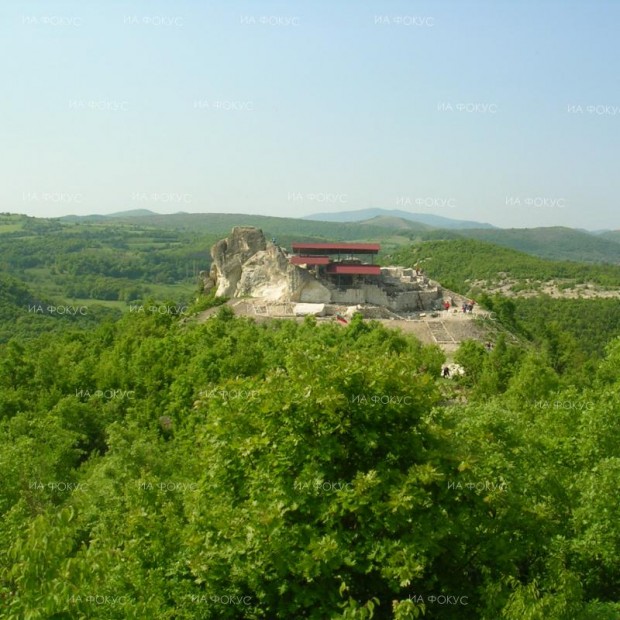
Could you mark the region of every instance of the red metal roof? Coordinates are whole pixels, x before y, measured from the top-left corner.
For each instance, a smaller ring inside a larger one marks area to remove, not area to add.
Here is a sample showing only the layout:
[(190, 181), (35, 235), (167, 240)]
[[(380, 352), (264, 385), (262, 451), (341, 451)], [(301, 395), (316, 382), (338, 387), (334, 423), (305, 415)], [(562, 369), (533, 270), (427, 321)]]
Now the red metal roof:
[(330, 260), (329, 256), (292, 256), (290, 260), (291, 263), (297, 265), (307, 264), (308, 265), (325, 265), (329, 264)]
[(380, 249), (380, 244), (364, 243), (292, 243), (292, 248), (294, 252), (304, 251), (308, 251), (326, 253), (377, 253)]
[(381, 267), (377, 265), (350, 265), (335, 263), (327, 265), (326, 271), (331, 274), (367, 275), (381, 275)]

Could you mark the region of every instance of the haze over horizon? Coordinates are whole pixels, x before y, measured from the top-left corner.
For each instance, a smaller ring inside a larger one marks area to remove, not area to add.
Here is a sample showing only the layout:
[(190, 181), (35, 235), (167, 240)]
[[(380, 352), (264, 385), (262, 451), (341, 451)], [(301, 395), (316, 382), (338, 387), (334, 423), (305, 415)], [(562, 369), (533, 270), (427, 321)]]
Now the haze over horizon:
[(617, 69), (620, 4), (575, 2), (366, 2), (362, 7), (343, 2), (230, 2), (205, 5), (184, 1), (171, 5), (162, 1), (84, 5), (75, 0), (55, 2), (6, 2), (0, 8), (0, 35), (4, 44), (0, 67), (6, 77), (7, 95), (1, 102), (4, 182), (0, 191), (0, 210), (43, 217), (102, 214), (138, 209), (170, 213), (222, 212), (301, 217), (321, 212), (381, 208), (485, 222), (501, 227), (567, 226), (591, 230), (620, 228), (617, 210), (620, 181), (614, 167), (620, 159), (620, 86)]

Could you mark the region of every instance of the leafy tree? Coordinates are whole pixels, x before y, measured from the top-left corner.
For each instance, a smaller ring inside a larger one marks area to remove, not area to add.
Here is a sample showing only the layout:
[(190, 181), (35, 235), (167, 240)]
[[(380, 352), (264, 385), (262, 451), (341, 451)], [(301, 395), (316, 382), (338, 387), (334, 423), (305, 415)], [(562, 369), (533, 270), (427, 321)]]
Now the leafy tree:
[(454, 356), (455, 362), (463, 367), (465, 372), (465, 383), (471, 387), (477, 384), (483, 372), (484, 364), (488, 354), (483, 345), (477, 341), (473, 340), (467, 340), (462, 342)]

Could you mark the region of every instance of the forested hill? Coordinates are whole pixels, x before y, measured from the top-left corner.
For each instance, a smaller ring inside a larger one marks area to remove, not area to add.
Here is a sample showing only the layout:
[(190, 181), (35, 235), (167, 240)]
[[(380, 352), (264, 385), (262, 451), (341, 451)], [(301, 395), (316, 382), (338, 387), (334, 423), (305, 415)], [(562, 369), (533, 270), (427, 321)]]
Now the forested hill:
[(451, 289), (465, 293), (474, 281), (488, 281), (490, 286), (506, 279), (512, 279), (516, 281), (538, 281), (542, 282), (555, 279), (563, 279), (578, 283), (589, 282), (607, 287), (620, 287), (620, 266), (610, 265), (594, 265), (568, 261), (553, 261), (535, 257), (525, 253), (486, 242), (470, 239), (454, 239), (449, 240), (425, 241), (401, 248), (383, 259), (385, 263), (413, 266), (417, 263), (432, 277)]
[[(316, 239), (320, 238), (347, 241), (377, 238), (381, 239), (397, 233), (396, 229), (390, 233), (384, 226), (368, 224), (361, 225), (357, 223), (339, 223), (307, 220), (290, 217), (277, 217), (249, 214), (211, 213), (180, 213), (167, 215), (157, 214), (134, 216), (107, 216), (100, 224), (132, 226), (142, 228), (152, 228), (210, 234), (221, 237), (226, 236), (234, 226), (253, 226), (262, 229), (267, 236), (276, 236), (280, 241), (289, 242), (293, 240)], [(424, 224), (411, 222), (410, 233), (430, 231), (431, 227)], [(82, 219), (73, 217), (69, 219), (60, 217), (60, 221), (72, 222), (79, 225)]]
[(526, 253), (544, 258), (560, 260), (582, 261), (596, 263), (608, 263), (620, 265), (620, 242), (612, 236), (597, 235), (565, 227), (543, 227), (530, 229), (474, 229), (458, 231), (462, 236), (492, 243), (518, 250)]
[[(101, 223), (160, 228), (171, 230), (202, 232), (218, 235), (226, 235), (233, 226), (255, 226), (261, 228), (270, 236), (274, 235), (286, 243), (296, 239), (365, 240), (380, 240), (388, 247), (405, 244), (412, 240), (441, 238), (446, 239), (463, 237), (486, 241), (544, 258), (587, 262), (620, 264), (620, 244), (613, 232), (598, 235), (565, 227), (547, 227), (516, 229), (474, 228), (472, 222), (394, 211), (394, 217), (380, 216), (370, 219), (323, 221), (317, 219), (276, 217), (247, 214), (208, 213), (200, 214), (183, 213), (164, 215), (146, 212), (139, 214), (131, 211), (104, 217), (94, 216), (87, 218), (60, 218), (60, 221), (83, 222), (96, 220)], [(392, 212), (377, 210), (387, 215)], [(407, 217), (396, 217), (398, 213)]]
[[(290, 217), (286, 218), (246, 214), (208, 213), (181, 213), (165, 215), (138, 210), (106, 216), (71, 216), (55, 219), (32, 218), (25, 216), (0, 214), (0, 239), (20, 243), (25, 239), (36, 237), (39, 247), (58, 239), (61, 244), (66, 239), (94, 239), (115, 245), (109, 233), (118, 237), (115, 247), (126, 247), (127, 240), (141, 233), (145, 239), (173, 243), (202, 237), (212, 242), (227, 235), (234, 226), (253, 226), (261, 228), (269, 238), (275, 236), (281, 245), (288, 246), (293, 240), (368, 241), (380, 242), (387, 252), (415, 241), (468, 238), (485, 241), (545, 258), (600, 263), (620, 264), (620, 247), (616, 232), (595, 234), (563, 227), (520, 229), (478, 229), (466, 227), (460, 229), (457, 219), (450, 228), (440, 228), (406, 218), (381, 216), (366, 221), (332, 222)], [(47, 243), (41, 243), (44, 235)]]
[(611, 240), (617, 243), (620, 243), (620, 230), (614, 230), (612, 231), (607, 231), (600, 234), (601, 237), (607, 239)]
[(46, 333), (64, 333), (70, 329), (90, 329), (106, 320), (116, 320), (121, 316), (121, 312), (97, 303), (81, 303), (51, 298), (44, 294), (34, 292), (33, 288), (14, 278), (0, 274), (0, 343), (6, 342), (13, 338), (21, 340), (33, 340)]

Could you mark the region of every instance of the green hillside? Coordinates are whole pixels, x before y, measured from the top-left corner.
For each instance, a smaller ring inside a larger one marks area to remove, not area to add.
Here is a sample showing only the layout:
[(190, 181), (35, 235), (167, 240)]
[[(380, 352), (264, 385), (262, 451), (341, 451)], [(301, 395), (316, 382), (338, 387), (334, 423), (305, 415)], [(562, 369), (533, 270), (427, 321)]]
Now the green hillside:
[[(472, 238), (525, 252), (532, 255), (557, 260), (567, 260), (587, 262), (620, 264), (620, 245), (614, 242), (614, 233), (598, 235), (563, 227), (521, 229), (471, 228), (471, 223), (464, 222), (460, 228), (457, 220), (448, 228), (439, 228), (402, 217), (403, 212), (397, 211), (368, 210), (368, 214), (379, 213), (372, 218), (361, 221), (322, 221), (304, 218), (284, 218), (242, 214), (220, 214), (216, 213), (196, 214), (181, 213), (166, 215), (153, 214), (145, 210), (139, 210), (140, 215), (132, 215), (128, 212), (114, 216), (90, 216), (85, 218), (67, 217), (59, 220), (66, 223), (85, 223), (126, 227), (174, 230), (182, 232), (207, 234), (215, 238), (226, 236), (234, 226), (254, 226), (262, 229), (268, 237), (276, 237), (279, 243), (286, 245), (295, 240), (379, 241), (383, 243), (385, 250), (390, 251), (413, 240), (434, 239)], [(443, 222), (452, 220), (429, 216), (429, 222)], [(0, 234), (3, 225), (0, 220)]]
[(620, 243), (620, 230), (613, 230), (615, 231), (610, 231), (603, 233), (602, 232), (599, 236), (602, 238), (613, 241), (617, 243)]
[[(267, 236), (275, 236), (279, 239), (292, 240), (297, 238), (318, 239), (338, 239), (349, 241), (372, 238), (383, 238), (394, 234), (380, 225), (365, 224), (361, 226), (355, 223), (335, 223), (298, 219), (242, 214), (209, 213), (203, 214), (182, 214), (165, 215), (144, 215), (137, 217), (108, 217), (105, 223), (144, 228), (154, 228), (208, 234), (219, 238), (227, 235), (234, 226), (254, 226), (262, 229)], [(421, 231), (430, 229), (425, 224), (413, 225), (412, 230)]]
[[(199, 272), (210, 267), (210, 247), (219, 237), (202, 234), (110, 222), (66, 222), (22, 217), (11, 232), (0, 233), (0, 270), (21, 281), (41, 295), (58, 303), (91, 303), (96, 300), (113, 307), (124, 308), (127, 302), (150, 297), (173, 299), (184, 303), (195, 294)], [(7, 220), (6, 216), (0, 216), (0, 232), (3, 221)]]
[[(581, 350), (584, 354), (602, 356), (609, 341), (620, 336), (620, 298), (607, 299), (603, 298), (591, 299), (552, 299), (546, 296), (538, 296), (530, 298), (518, 298), (510, 300), (513, 310), (514, 322), (510, 327), (528, 335), (532, 340), (540, 342), (557, 339), (559, 334), (565, 334), (564, 339), (569, 338), (575, 348)], [(505, 307), (507, 302), (501, 300), (497, 308)]]
[(51, 298), (34, 290), (15, 278), (0, 274), (0, 344), (15, 338), (26, 340), (35, 339), (43, 334), (56, 333), (64, 333), (68, 330), (79, 330), (91, 329), (104, 321), (117, 320), (122, 313), (99, 303), (73, 303), (61, 298)]
[(434, 229), (430, 226), (395, 216), (377, 216), (372, 218), (358, 222), (356, 223), (361, 227), (373, 227), (389, 228), (397, 230), (403, 230), (426, 231)]
[(601, 263), (611, 263), (620, 265), (620, 244), (615, 243), (611, 238), (591, 234), (564, 227), (551, 227), (547, 228), (521, 229), (474, 229), (458, 231), (465, 237), (485, 241), (514, 249), (543, 258)]
[(385, 263), (413, 266), (417, 263), (421, 265), (429, 275), (451, 289), (466, 293), (473, 281), (486, 281), (489, 288), (506, 279), (518, 281), (544, 282), (554, 279), (564, 279), (572, 283), (584, 283), (588, 282), (608, 287), (620, 287), (620, 266), (610, 265), (592, 265), (569, 261), (555, 261), (542, 259), (525, 253), (486, 242), (470, 239), (455, 239), (452, 240), (424, 241), (396, 251), (383, 259)]

